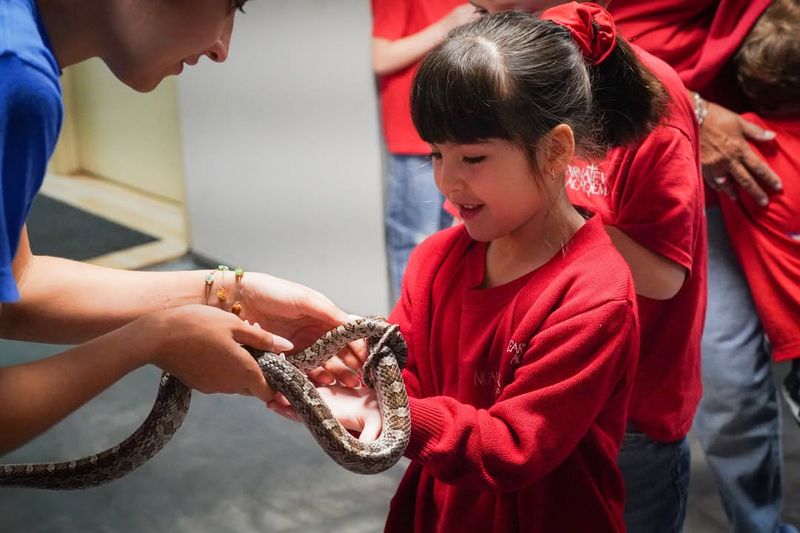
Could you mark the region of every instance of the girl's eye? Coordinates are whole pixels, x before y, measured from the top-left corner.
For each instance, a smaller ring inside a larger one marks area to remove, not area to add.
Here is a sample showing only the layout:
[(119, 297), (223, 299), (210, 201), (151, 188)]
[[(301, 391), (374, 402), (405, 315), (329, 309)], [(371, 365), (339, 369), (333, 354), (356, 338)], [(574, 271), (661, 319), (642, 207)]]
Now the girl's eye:
[(441, 153), (437, 152), (430, 152), (432, 153), (428, 156), (433, 160), (440, 160), (442, 156), (441, 157)]
[(463, 161), (468, 164), (477, 164), (485, 160), (485, 156), (477, 156), (471, 157), (463, 156)]

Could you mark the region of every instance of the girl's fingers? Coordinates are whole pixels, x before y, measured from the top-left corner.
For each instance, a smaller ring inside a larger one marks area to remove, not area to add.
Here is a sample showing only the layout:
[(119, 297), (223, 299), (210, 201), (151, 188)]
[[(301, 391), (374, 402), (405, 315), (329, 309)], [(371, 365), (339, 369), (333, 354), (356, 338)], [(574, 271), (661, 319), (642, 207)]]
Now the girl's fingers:
[(359, 374), (337, 357), (333, 357), (324, 364), (324, 368), (332, 375), (333, 375), (336, 381), (348, 387), (358, 387), (360, 384), (360, 379)]
[(379, 438), (382, 428), (382, 421), (380, 416), (370, 416), (364, 422), (364, 427), (359, 436), (359, 440), (366, 443), (373, 442)]

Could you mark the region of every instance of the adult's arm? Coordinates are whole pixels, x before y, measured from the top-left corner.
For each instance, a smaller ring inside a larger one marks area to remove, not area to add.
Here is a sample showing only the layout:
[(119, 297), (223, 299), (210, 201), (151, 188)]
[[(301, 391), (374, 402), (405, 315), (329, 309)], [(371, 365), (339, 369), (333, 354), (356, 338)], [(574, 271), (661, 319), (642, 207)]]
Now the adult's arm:
[(396, 39), (390, 39), (378, 36), (372, 38), (372, 63), (375, 74), (379, 76), (387, 75), (403, 69), (417, 62), (447, 36), (450, 30), (454, 28), (477, 18), (474, 7), (469, 4), (463, 4), (456, 7), (439, 20), (416, 33)]

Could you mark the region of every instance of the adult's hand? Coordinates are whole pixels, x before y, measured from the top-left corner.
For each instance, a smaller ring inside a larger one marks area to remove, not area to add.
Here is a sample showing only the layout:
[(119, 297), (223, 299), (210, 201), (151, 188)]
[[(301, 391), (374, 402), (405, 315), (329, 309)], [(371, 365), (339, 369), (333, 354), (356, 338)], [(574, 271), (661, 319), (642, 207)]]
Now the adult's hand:
[[(318, 292), (302, 285), (265, 274), (247, 272), (242, 279), (241, 312), (240, 317), (252, 323), (257, 323), (264, 329), (287, 339), (293, 343), (296, 351), (306, 348), (326, 332), (348, 321), (358, 317), (346, 313), (337, 307), (327, 298)], [(362, 340), (350, 344), (340, 352), (338, 358), (332, 358), (321, 368), (309, 374), (318, 383), (331, 383), (337, 381), (351, 387), (359, 386), (360, 381), (357, 371), (362, 366), (367, 354), (365, 344)]]
[(238, 318), (232, 314), (211, 306), (193, 304), (148, 314), (123, 327), (121, 331), (135, 335), (136, 339), (147, 347), (149, 362), (171, 373), (190, 387), (205, 393), (219, 393), (253, 395), (267, 402), (272, 400), (275, 393), (268, 384), (259, 366), (253, 358), (241, 345), (247, 345), (260, 350), (278, 352), (290, 350), (292, 346), (290, 342)]
[(775, 138), (775, 132), (766, 131), (756, 125), (745, 120), (739, 115), (717, 104), (707, 101), (708, 111), (700, 131), (701, 159), (704, 180), (711, 188), (725, 193), (733, 199), (737, 199), (737, 189), (740, 188), (760, 205), (765, 206), (769, 202), (768, 193), (782, 190), (781, 180), (775, 173), (750, 147), (747, 141), (769, 142)]

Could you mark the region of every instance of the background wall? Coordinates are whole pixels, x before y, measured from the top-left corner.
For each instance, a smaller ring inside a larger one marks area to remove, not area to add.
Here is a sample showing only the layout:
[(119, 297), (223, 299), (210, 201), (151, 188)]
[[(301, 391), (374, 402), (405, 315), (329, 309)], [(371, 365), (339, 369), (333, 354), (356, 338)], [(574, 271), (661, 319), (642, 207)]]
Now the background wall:
[(370, 3), (363, 0), (264, 0), (248, 3), (246, 15), (238, 15), (228, 62), (218, 65), (204, 60), (196, 67), (188, 68), (178, 80), (178, 100), (185, 163), (187, 204), (191, 250), (204, 257), (226, 261), (300, 282), (323, 292), (343, 309), (362, 314), (386, 313), (389, 304), (383, 241), (381, 155), (376, 99), (369, 52), (371, 22)]
[(183, 166), (177, 108), (175, 78), (166, 78), (155, 91), (145, 94), (138, 93), (119, 82), (99, 59), (92, 59), (69, 68), (62, 81), (66, 102), (65, 123), (56, 153), (53, 159), (53, 170), (58, 173), (89, 173), (178, 203), (183, 202)]

